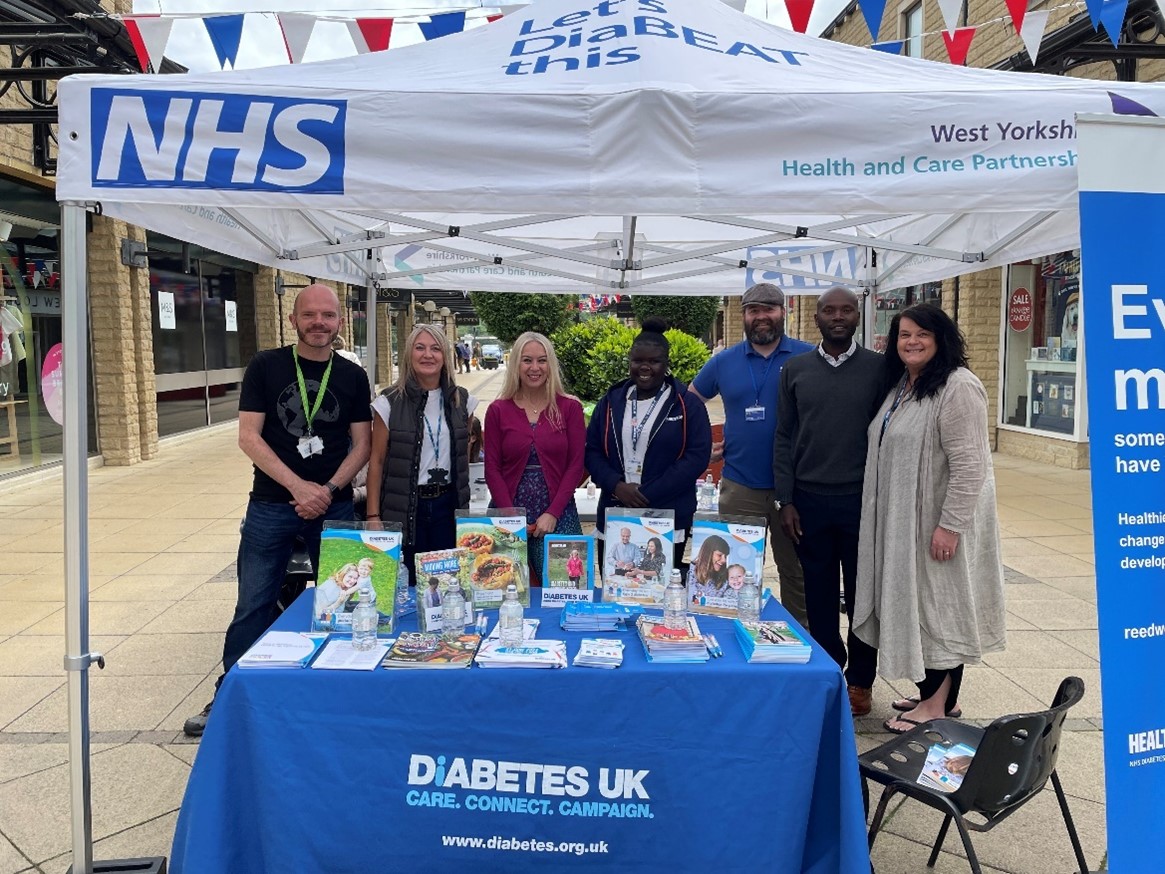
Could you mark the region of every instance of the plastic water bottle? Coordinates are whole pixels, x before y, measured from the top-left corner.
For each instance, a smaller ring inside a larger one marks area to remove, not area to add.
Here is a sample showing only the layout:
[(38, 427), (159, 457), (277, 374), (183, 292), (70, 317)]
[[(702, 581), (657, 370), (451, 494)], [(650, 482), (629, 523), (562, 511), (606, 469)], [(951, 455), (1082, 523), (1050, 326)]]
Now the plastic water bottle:
[(449, 581), (441, 600), (442, 636), (447, 639), (454, 639), (464, 634), (465, 624), (465, 600), (456, 577), (452, 577)]
[(409, 587), (410, 577), (409, 568), (404, 563), (400, 563), (398, 570), (398, 574), (396, 583), (394, 611), (397, 619), (404, 615), (409, 599)]
[(707, 474), (704, 480), (699, 482), (697, 499), (698, 509), (702, 512), (711, 512), (713, 508), (715, 495), (715, 485), (711, 474)]
[(738, 592), (737, 601), (737, 618), (743, 622), (756, 622), (760, 619), (761, 594), (760, 589), (756, 583), (753, 573), (750, 571), (745, 574), (745, 580)]
[(501, 645), (505, 647), (514, 647), (521, 646), (524, 638), (524, 613), (523, 606), (519, 599), (516, 585), (511, 583), (507, 587), (503, 601), (499, 609), (499, 634)]
[(373, 593), (370, 587), (360, 588), (358, 603), (351, 616), (352, 644), (354, 649), (362, 651), (370, 650), (377, 645), (378, 612), (373, 599)]
[(681, 630), (687, 628), (687, 593), (682, 581), (682, 574), (677, 568), (671, 571), (670, 581), (664, 592), (664, 624), (666, 628)]

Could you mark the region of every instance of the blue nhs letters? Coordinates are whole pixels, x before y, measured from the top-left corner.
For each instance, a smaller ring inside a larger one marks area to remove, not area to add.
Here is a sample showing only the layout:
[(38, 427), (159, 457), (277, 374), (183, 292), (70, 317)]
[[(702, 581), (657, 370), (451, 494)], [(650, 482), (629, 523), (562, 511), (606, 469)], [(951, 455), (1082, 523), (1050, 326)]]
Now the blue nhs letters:
[(344, 193), (346, 100), (305, 100), (267, 96), (179, 91), (134, 91), (122, 88), (94, 88), (91, 93), (92, 143), (92, 183), (94, 187), (253, 190), (327, 194)]

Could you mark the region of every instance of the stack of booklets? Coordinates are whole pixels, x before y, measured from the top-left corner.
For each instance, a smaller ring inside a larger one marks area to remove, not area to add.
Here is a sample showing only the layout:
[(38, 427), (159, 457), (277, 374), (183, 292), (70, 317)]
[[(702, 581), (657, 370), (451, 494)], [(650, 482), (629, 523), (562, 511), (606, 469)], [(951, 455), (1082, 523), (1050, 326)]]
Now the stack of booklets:
[(581, 642), (580, 649), (576, 654), (572, 663), (575, 666), (611, 669), (619, 667), (622, 663), (624, 646), (622, 641), (615, 639), (584, 638)]
[(565, 668), (568, 663), (565, 642), (554, 640), (524, 640), (521, 646), (507, 647), (502, 645), (500, 639), (493, 638), (488, 640), (482, 645), (475, 658), (476, 663), (483, 668)]
[(771, 621), (745, 622), (734, 620), (735, 632), (747, 661), (762, 663), (804, 663), (809, 660), (812, 648), (800, 634), (785, 621)]
[(705, 662), (710, 658), (707, 647), (694, 616), (687, 616), (687, 626), (682, 629), (673, 629), (664, 625), (661, 616), (648, 617), (640, 616), (637, 622), (638, 633), (646, 651), (647, 661), (655, 663), (684, 663)]
[(574, 631), (618, 631), (620, 626), (629, 627), (645, 612), (643, 606), (613, 603), (578, 602), (565, 604), (560, 615), (560, 624), (563, 630)]
[(387, 668), (462, 668), (469, 667), (481, 641), (480, 635), (473, 633), (465, 633), (454, 639), (445, 639), (437, 632), (402, 632), (383, 659), (382, 665)]
[(372, 648), (365, 650), (356, 650), (351, 639), (339, 638), (332, 638), (311, 665), (312, 670), (361, 670), (370, 671), (377, 668), (394, 641), (390, 640), (379, 640)]
[(305, 633), (285, 631), (268, 631), (237, 662), (238, 668), (302, 668), (307, 666), (328, 638), (328, 633)]

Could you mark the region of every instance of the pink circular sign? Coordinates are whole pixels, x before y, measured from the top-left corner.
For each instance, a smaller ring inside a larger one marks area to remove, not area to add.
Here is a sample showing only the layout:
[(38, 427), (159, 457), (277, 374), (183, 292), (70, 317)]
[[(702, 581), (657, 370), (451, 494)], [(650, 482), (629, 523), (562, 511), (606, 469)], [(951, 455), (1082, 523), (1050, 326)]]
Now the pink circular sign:
[(63, 367), (62, 344), (58, 343), (51, 347), (45, 356), (41, 373), (41, 386), (46, 410), (54, 421), (59, 424), (63, 424)]

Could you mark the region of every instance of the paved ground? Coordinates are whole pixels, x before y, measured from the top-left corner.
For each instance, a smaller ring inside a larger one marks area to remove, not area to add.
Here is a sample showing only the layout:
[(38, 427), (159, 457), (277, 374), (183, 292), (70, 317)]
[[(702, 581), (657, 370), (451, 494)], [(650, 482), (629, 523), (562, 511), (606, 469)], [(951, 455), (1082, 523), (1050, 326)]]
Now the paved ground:
[[(238, 529), (250, 480), (249, 465), (236, 446), (233, 425), (165, 441), (158, 459), (130, 468), (98, 468), (90, 474), (90, 613), (92, 648), (107, 654), (107, 670), (91, 672), (93, 823), (96, 859), (167, 854), (186, 781), (198, 747), (182, 737), (181, 723), (209, 700), (234, 599), (233, 569)], [(966, 672), (962, 705), (967, 719), (987, 721), (1000, 714), (1043, 708), (1065, 675), (1081, 676), (1089, 690), (1068, 724), (1059, 766), (1090, 865), (1099, 868), (1105, 845), (1098, 653), (1088, 474), (995, 457), (1007, 579), (1009, 649)], [(70, 860), (63, 627), (62, 497), (59, 474), (0, 483), (0, 730), (0, 872), (64, 872)], [(1071, 871), (1072, 856), (1053, 796), (1048, 789), (1016, 818), (975, 841), (987, 871), (1035, 874)], [(916, 805), (895, 808), (872, 856), (879, 873), (922, 872), (939, 819)], [(879, 681), (873, 715), (857, 721), (859, 748), (867, 749), (886, 739), (880, 728), (898, 690)], [(462, 381), (484, 401), (495, 396), (503, 371), (472, 373)], [(944, 851), (937, 872), (967, 872), (966, 859)]]

